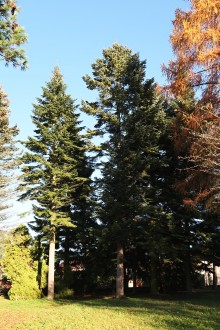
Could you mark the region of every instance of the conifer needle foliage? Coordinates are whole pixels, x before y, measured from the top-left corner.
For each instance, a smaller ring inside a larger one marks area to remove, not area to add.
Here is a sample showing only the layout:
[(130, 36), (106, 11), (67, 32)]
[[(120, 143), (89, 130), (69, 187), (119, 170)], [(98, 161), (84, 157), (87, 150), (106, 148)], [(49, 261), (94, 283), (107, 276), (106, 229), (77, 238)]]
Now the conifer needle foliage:
[(10, 127), (9, 122), (10, 111), (9, 108), (9, 101), (4, 91), (0, 87), (0, 218), (1, 220), (5, 219), (5, 211), (9, 206), (9, 202), (12, 196), (14, 190), (12, 184), (14, 183), (14, 179), (13, 170), (18, 166), (18, 162), (16, 160), (16, 152), (17, 150), (15, 138), (18, 133), (18, 129), (16, 126)]
[[(50, 240), (50, 248), (52, 248), (49, 258), (49, 274), (54, 268), (54, 256), (56, 229), (60, 226), (72, 226), (72, 214), (76, 201), (81, 196), (76, 196), (77, 189), (87, 183), (89, 179), (80, 175), (85, 164), (85, 156), (86, 144), (81, 135), (82, 128), (79, 125), (79, 114), (76, 112), (77, 108), (72, 98), (66, 94), (66, 85), (64, 84), (62, 74), (57, 66), (54, 70), (51, 80), (42, 88), (43, 92), (42, 96), (36, 100), (38, 101), (34, 106), (32, 119), (35, 126), (35, 133), (34, 137), (30, 137), (24, 144), (28, 151), (24, 154), (22, 159), (24, 163), (22, 167), (23, 174), (22, 178), (23, 182), (20, 187), (25, 192), (21, 195), (21, 199), (28, 198), (37, 202), (34, 208), (34, 213), (37, 221), (42, 223), (41, 228), (45, 227), (48, 232), (48, 236)], [(53, 298), (53, 283), (51, 286), (51, 298)]]
[(0, 57), (4, 62), (7, 66), (10, 62), (14, 66), (23, 69), (27, 68), (27, 60), (24, 49), (19, 47), (27, 42), (27, 36), (23, 27), (21, 27), (18, 23), (17, 15), (19, 11), (19, 7), (17, 5), (17, 1), (5, 0), (1, 0), (0, 3)]

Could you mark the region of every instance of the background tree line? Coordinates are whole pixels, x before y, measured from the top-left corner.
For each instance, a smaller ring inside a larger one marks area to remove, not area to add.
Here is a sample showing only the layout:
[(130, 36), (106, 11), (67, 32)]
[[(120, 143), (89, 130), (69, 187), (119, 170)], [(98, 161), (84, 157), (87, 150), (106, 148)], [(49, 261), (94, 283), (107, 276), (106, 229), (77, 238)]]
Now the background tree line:
[[(33, 199), (34, 221), (28, 225), (36, 232), (33, 238), (21, 240), (17, 238), (27, 234), (23, 227), (14, 230), (8, 238), (14, 241), (19, 253), (15, 248), (13, 254), (21, 260), (19, 254), (23, 248), (32, 260), (25, 268), (35, 271), (31, 289), (34, 295), (40, 295), (40, 291), (47, 292), (48, 298), (54, 299), (54, 292), (84, 292), (112, 286), (118, 298), (126, 294), (129, 279), (133, 280), (133, 293), (139, 281), (146, 290), (154, 294), (176, 290), (189, 290), (201, 284), (199, 271), (205, 268), (204, 260), (213, 265), (213, 276), (215, 285), (215, 267), (220, 261), (218, 200), (219, 192), (219, 165), (218, 158), (219, 140), (216, 136), (219, 131), (219, 2), (214, 0), (210, 2), (191, 0), (191, 9), (187, 12), (177, 10), (171, 41), (175, 57), (164, 70), (167, 77), (167, 86), (159, 87), (152, 78), (146, 78), (146, 62), (125, 46), (116, 43), (103, 51), (102, 56), (92, 64), (92, 74), (82, 77), (88, 89), (97, 91), (98, 96), (95, 102), (83, 101), (80, 107), (66, 91), (66, 86), (59, 68), (55, 67), (51, 78), (42, 89), (42, 94), (33, 106), (32, 120), (35, 126), (34, 135), (24, 142), (25, 153), (18, 159), (22, 173), (20, 180), (20, 199)], [(6, 97), (2, 91), (0, 111), (6, 114), (6, 131), (1, 131), (1, 146), (10, 149), (9, 159), (1, 155), (1, 164), (12, 164), (14, 150), (10, 145), (14, 145), (15, 128), (10, 128), (8, 123), (9, 113)], [(2, 265), (4, 273), (12, 280), (13, 286), (11, 297), (24, 297), (24, 293), (13, 295), (16, 290), (16, 284), (26, 280), (13, 281), (13, 270), (9, 267), (11, 255), (6, 244)], [(83, 128), (80, 118), (81, 111), (95, 119), (94, 129)], [(48, 264), (48, 283), (45, 291), (45, 269)], [(7, 174), (4, 169), (0, 171), (6, 187)], [(80, 266), (81, 271), (71, 271), (72, 264)], [(6, 11), (13, 13), (8, 1)], [(5, 143), (6, 132), (10, 133)], [(56, 267), (61, 262), (64, 268)], [(39, 283), (36, 291), (36, 278)]]

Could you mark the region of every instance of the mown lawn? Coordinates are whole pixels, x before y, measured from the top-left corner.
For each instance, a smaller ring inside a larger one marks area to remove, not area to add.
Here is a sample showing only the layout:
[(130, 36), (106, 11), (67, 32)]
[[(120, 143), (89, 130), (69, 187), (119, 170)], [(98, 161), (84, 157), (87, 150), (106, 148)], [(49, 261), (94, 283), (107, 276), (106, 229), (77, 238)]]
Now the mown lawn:
[(189, 295), (179, 294), (168, 296), (163, 295), (156, 298), (144, 297), (128, 298), (117, 300), (113, 298), (75, 300), (69, 301), (63, 300), (49, 301), (45, 299), (30, 301), (19, 301), (15, 302), (0, 298), (0, 330), (16, 329), (23, 330), (42, 329), (46, 330), (50, 329), (69, 330), (122, 330), (126, 329), (139, 330), (150, 330), (154, 329), (161, 330), (220, 330), (220, 291), (207, 291), (194, 293)]

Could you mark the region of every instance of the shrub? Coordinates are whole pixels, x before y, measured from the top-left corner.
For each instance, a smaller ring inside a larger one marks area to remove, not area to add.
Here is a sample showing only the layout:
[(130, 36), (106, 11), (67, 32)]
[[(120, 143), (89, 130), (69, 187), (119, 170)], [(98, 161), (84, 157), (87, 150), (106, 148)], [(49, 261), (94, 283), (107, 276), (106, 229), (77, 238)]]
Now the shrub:
[(11, 287), (8, 293), (8, 295), (11, 300), (26, 299), (31, 299), (38, 298), (42, 295), (38, 287), (37, 278), (37, 270), (35, 264), (32, 259), (31, 256), (30, 244), (31, 240), (30, 236), (26, 227), (20, 226), (12, 231), (9, 236), (8, 240), (5, 246), (3, 258), (2, 262), (2, 266), (4, 274), (11, 282)]

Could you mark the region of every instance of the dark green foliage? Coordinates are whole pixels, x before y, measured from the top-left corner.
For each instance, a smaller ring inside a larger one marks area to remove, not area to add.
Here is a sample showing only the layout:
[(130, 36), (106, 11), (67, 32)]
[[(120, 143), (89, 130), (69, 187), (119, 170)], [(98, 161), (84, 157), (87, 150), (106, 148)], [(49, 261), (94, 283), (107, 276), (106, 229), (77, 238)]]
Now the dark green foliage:
[[(74, 227), (82, 203), (82, 201), (87, 201), (90, 190), (90, 176), (92, 172), (91, 167), (85, 155), (87, 144), (81, 133), (82, 129), (79, 125), (79, 114), (76, 112), (77, 108), (72, 98), (66, 94), (66, 86), (57, 66), (51, 79), (43, 89), (42, 97), (37, 99), (38, 103), (34, 105), (33, 115), (32, 118), (36, 128), (34, 137), (30, 137), (24, 144), (28, 150), (24, 155), (22, 159), (24, 163), (22, 167), (23, 175), (22, 177), (23, 181), (20, 188), (25, 190), (20, 199), (30, 198), (38, 203), (33, 208), (36, 221), (36, 230), (40, 230), (41, 234), (45, 234), (50, 241), (50, 246), (54, 248), (56, 233), (58, 227)], [(54, 256), (54, 249), (52, 253)]]
[(73, 197), (76, 196), (76, 192), (84, 183), (88, 181), (88, 177), (79, 176), (84, 160), (85, 144), (79, 134), (81, 128), (78, 127), (79, 121), (74, 102), (70, 96), (66, 94), (66, 87), (63, 81), (62, 76), (58, 68), (55, 68), (53, 76), (50, 82), (43, 89), (43, 93), (42, 97), (37, 99), (39, 103), (34, 105), (32, 120), (36, 127), (35, 132), (35, 137), (30, 137), (24, 144), (29, 151), (25, 153), (22, 159), (26, 166), (22, 166), (23, 176), (23, 182), (20, 187), (24, 186), (26, 191), (22, 194), (21, 199), (29, 198), (37, 201), (40, 204), (34, 208), (35, 215), (43, 220), (48, 221), (53, 225), (57, 226), (64, 225), (71, 225), (71, 204), (74, 208), (74, 202)]
[(101, 166), (102, 177), (99, 181), (99, 189), (100, 207), (98, 212), (99, 218), (103, 225), (103, 234), (106, 240), (114, 242), (118, 249), (126, 249), (130, 240), (136, 241), (137, 232), (141, 219), (146, 218), (143, 230), (146, 231), (152, 220), (152, 198), (157, 209), (153, 211), (157, 222), (159, 209), (156, 205), (155, 199), (157, 195), (151, 181), (151, 172), (153, 167), (158, 166), (160, 159), (159, 141), (166, 125), (163, 100), (156, 92), (156, 87), (152, 79), (145, 81), (145, 61), (140, 61), (138, 54), (132, 54), (131, 50), (115, 43), (112, 47), (104, 50), (102, 59), (98, 59), (92, 66), (93, 70), (93, 77), (85, 76), (84, 79), (89, 89), (96, 89), (99, 93), (99, 100), (94, 103), (83, 103), (83, 111), (95, 116), (97, 120), (96, 128), (101, 135), (106, 135), (106, 140), (102, 145), (103, 155), (106, 157)]
[(133, 218), (140, 213), (140, 207), (144, 202), (141, 190), (145, 190), (149, 169), (153, 162), (158, 149), (158, 140), (164, 126), (165, 116), (160, 98), (156, 96), (155, 87), (152, 80), (144, 81), (145, 69), (145, 62), (140, 61), (137, 54), (133, 54), (128, 48), (115, 44), (112, 47), (103, 51), (103, 59), (98, 59), (93, 66), (93, 71), (94, 79), (87, 76), (83, 77), (89, 89), (98, 89), (100, 98), (98, 102), (92, 104), (84, 103), (83, 110), (96, 116), (97, 120), (97, 127), (103, 135), (107, 132), (107, 141), (102, 144), (103, 154), (107, 157), (107, 161), (103, 163), (102, 170), (103, 178), (100, 182), (102, 198), (110, 205), (104, 207), (108, 210), (108, 215), (112, 220), (115, 233), (114, 237), (120, 236), (122, 238), (126, 225), (127, 213)]

